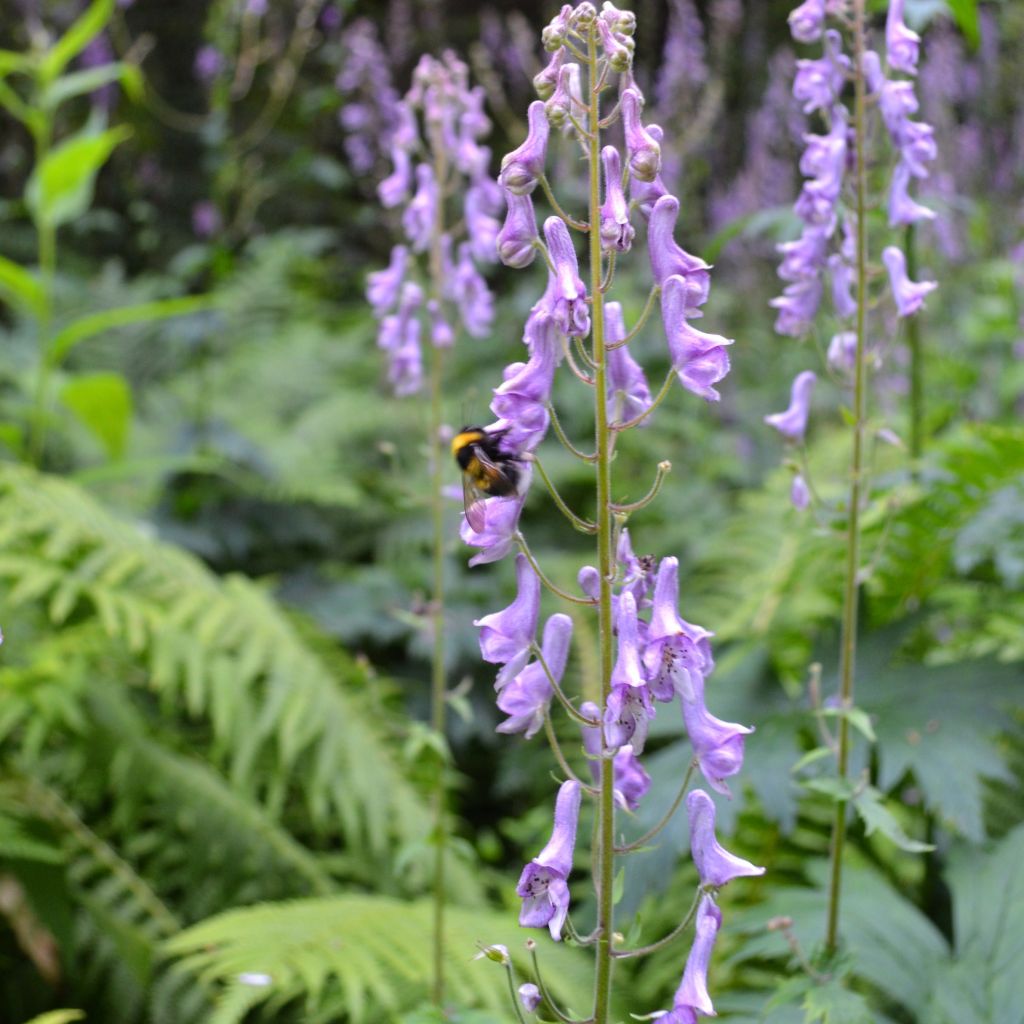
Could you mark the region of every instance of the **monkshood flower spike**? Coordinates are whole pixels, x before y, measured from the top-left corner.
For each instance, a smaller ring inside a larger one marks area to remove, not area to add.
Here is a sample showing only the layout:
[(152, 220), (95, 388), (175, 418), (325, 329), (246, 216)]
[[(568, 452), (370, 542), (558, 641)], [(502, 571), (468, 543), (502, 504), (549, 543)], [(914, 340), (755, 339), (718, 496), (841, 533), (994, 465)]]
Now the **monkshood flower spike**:
[[(384, 145), (390, 150), (392, 172), (379, 183), (378, 196), (401, 230), (401, 239), (393, 246), (387, 267), (368, 274), (366, 297), (378, 321), (377, 345), (387, 356), (387, 381), (397, 398), (426, 392), (431, 479), (430, 494), (433, 556), (430, 599), (421, 624), (431, 649), (431, 724), (439, 750), (445, 750), (447, 704), (444, 589), (447, 546), (442, 445), (443, 428), (444, 364), (460, 333), (481, 339), (491, 334), (494, 302), (479, 266), (496, 262), (503, 209), (502, 190), (489, 174), (491, 151), (481, 143), (490, 127), (483, 110), (483, 90), (469, 87), (468, 67), (450, 52), (439, 58), (424, 55), (415, 68), (411, 87), (403, 98), (392, 97)], [(539, 583), (527, 564), (520, 573), (520, 595), (510, 608), (481, 620), (485, 657), (501, 667), (498, 678), (512, 722), (531, 735), (543, 720), (545, 678), (528, 667), (538, 616)], [(444, 1005), (445, 928), (448, 766), (439, 758), (430, 776), (432, 823), (430, 843), (434, 853), (432, 935), (433, 941), (431, 999), (438, 1009)], [(511, 546), (515, 511), (503, 503), (480, 514), (481, 562), (502, 557)], [(522, 263), (521, 241), (511, 260)], [(557, 643), (549, 654), (557, 664)]]
[[(797, 61), (793, 93), (820, 130), (807, 133), (799, 170), (805, 179), (794, 209), (803, 226), (799, 238), (779, 246), (783, 294), (770, 303), (778, 310), (776, 332), (797, 337), (816, 328), (827, 283), (832, 302), (824, 323), (829, 334), (825, 369), (843, 391), (843, 417), (851, 428), (849, 465), (840, 500), (832, 497), (829, 489), (813, 487), (803, 443), (815, 373), (807, 369), (794, 379), (789, 408), (763, 417), (787, 441), (799, 446), (787, 466), (793, 473), (789, 500), (798, 511), (813, 503), (832, 506), (818, 525), (842, 531), (846, 546), (840, 636), (838, 708), (854, 710), (859, 592), (865, 574), (861, 550), (862, 519), (871, 501), (881, 497), (870, 461), (874, 447), (865, 439), (897, 436), (889, 426), (868, 420), (871, 377), (887, 347), (881, 340), (893, 326), (892, 304), (901, 321), (919, 314), (937, 282), (911, 279), (906, 251), (896, 241), (913, 246), (915, 225), (935, 222), (935, 213), (912, 198), (914, 184), (926, 178), (937, 153), (932, 126), (914, 119), (919, 109), (915, 83), (922, 39), (904, 22), (904, 0), (888, 0), (882, 53), (871, 45), (866, 0), (805, 0), (788, 17), (795, 41), (821, 48), (820, 54)], [(691, 706), (687, 725), (706, 738), (707, 748), (699, 757), (710, 786), (722, 790), (744, 737)], [(849, 801), (837, 798), (834, 806), (824, 954), (834, 956), (838, 949), (844, 847)], [(850, 767), (850, 716), (840, 716), (834, 745), (838, 789), (845, 786)], [(912, 388), (911, 434), (921, 422), (919, 388)], [(911, 378), (919, 380), (920, 342), (910, 343)], [(874, 209), (886, 210), (889, 230), (899, 229), (898, 239), (871, 215)], [(886, 190), (880, 195), (874, 189), (880, 181)]]
[[(460, 461), (483, 496), (468, 511), (460, 535), (475, 550), (470, 565), (484, 565), (515, 553), (517, 593), (509, 605), (477, 619), (482, 658), (497, 669), (498, 731), (550, 746), (559, 787), (551, 841), (525, 866), (516, 890), (523, 902), (519, 922), (594, 949), (594, 995), (588, 1024), (610, 1024), (614, 960), (647, 954), (691, 930), (694, 937), (675, 1004), (663, 1020), (679, 1022), (713, 1012), (706, 974), (721, 916), (710, 893), (731, 879), (764, 871), (725, 850), (714, 835), (714, 806), (700, 789), (690, 794), (693, 852), (702, 880), (701, 898), (674, 929), (651, 945), (627, 951), (614, 939), (616, 859), (641, 849), (659, 834), (683, 804), (697, 771), (722, 795), (740, 773), (751, 728), (716, 718), (704, 700), (714, 666), (711, 631), (683, 619), (680, 608), (680, 562), (675, 556), (637, 553), (634, 520), (657, 496), (670, 462), (652, 463), (652, 483), (644, 496), (618, 496), (611, 468), (618, 434), (648, 425), (669, 396), (681, 398), (692, 416), (706, 415), (704, 401), (716, 401), (729, 373), (731, 339), (697, 326), (709, 298), (713, 268), (676, 236), (680, 202), (661, 175), (662, 127), (645, 122), (643, 93), (633, 76), (635, 15), (607, 2), (563, 6), (542, 34), (548, 62), (534, 80), (539, 99), (529, 105), (527, 137), (500, 161), (505, 218), (492, 234), (497, 257), (508, 268), (536, 267), (536, 298), (522, 327), (523, 355), (504, 369), (490, 405), (495, 420), (479, 430), (478, 456), (462, 447)], [(642, 761), (651, 722), (663, 705), (673, 705), (691, 746), (690, 763), (677, 798), (655, 827), (628, 840), (632, 815), (648, 797), (653, 783)], [(804, 254), (793, 257), (797, 283), (817, 287), (846, 158), (845, 125), (835, 122), (806, 159), (813, 230)], [(553, 580), (529, 544), (531, 482), (540, 481), (571, 528), (594, 539), (593, 555), (571, 580)], [(596, 920), (584, 939), (569, 916), (575, 836), (585, 800), (593, 809), (592, 847), (587, 858), (596, 897)], [(546, 445), (556, 441), (594, 472), (595, 513), (583, 515), (567, 503), (548, 471)], [(564, 385), (589, 388), (595, 428), (591, 442), (572, 439), (556, 405)], [(671, 368), (657, 390), (651, 387), (633, 341), (646, 331), (658, 338), (658, 309)], [(511, 989), (518, 1020), (548, 1004), (560, 1021), (574, 1019), (552, 1005), (531, 940), (536, 976)], [(575, 693), (581, 674), (571, 670), (572, 645), (596, 634), (599, 692)], [(813, 87), (832, 101), (849, 64), (834, 42), (822, 85)], [(573, 615), (550, 614), (537, 638), (542, 589), (573, 607)], [(625, 316), (639, 296), (614, 294), (640, 277), (646, 278), (647, 297), (636, 320)], [(586, 172), (583, 188), (548, 178), (555, 167)], [(807, 4), (801, 31), (814, 35), (815, 9)], [(387, 296), (393, 271), (375, 283), (375, 295)], [(646, 245), (637, 245), (637, 228), (646, 228)], [(572, 627), (592, 615), (591, 629)], [(567, 734), (579, 740), (561, 747)]]

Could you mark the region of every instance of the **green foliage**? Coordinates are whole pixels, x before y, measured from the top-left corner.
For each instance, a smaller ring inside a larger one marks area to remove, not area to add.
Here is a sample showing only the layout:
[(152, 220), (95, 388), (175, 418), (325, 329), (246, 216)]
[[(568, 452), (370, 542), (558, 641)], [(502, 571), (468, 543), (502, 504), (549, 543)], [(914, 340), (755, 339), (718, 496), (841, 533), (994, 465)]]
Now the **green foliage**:
[[(305, 997), (307, 1012), (316, 1020), (316, 1007), (332, 1000), (351, 1022), (377, 1021), (415, 1006), (425, 996), (431, 958), (429, 902), (400, 902), (382, 897), (345, 895), (329, 899), (265, 905), (233, 911), (194, 926), (167, 943), (168, 951), (204, 978), (230, 984), (243, 972), (266, 973), (273, 981), (242, 1006), (223, 1015), (224, 1024), (241, 1020), (247, 1007), (262, 1001), (276, 1008)], [(499, 1010), (507, 1007), (508, 993), (504, 970), (484, 959), (474, 960), (471, 953), (479, 944), (507, 943), (515, 964), (522, 969), (529, 963), (518, 931), (506, 915), (453, 909), (446, 917), (448, 955), (446, 979), (454, 1002)], [(542, 957), (553, 994), (568, 1006), (582, 1007), (588, 1000), (585, 961), (572, 950), (547, 946)]]
[(109, 458), (118, 460), (124, 453), (133, 406), (131, 393), (125, 379), (119, 374), (107, 372), (77, 375), (62, 388), (60, 396), (64, 405), (70, 409), (84, 426), (93, 433), (102, 444)]

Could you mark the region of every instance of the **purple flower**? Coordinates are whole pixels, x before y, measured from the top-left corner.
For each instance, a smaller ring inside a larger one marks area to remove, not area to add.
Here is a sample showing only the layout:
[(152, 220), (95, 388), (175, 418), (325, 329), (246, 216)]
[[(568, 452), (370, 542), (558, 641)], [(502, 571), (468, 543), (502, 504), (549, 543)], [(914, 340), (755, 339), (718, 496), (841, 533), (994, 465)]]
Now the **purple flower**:
[(922, 122), (908, 122), (903, 125), (898, 143), (902, 160), (914, 177), (927, 178), (929, 172), (925, 165), (935, 160), (937, 155), (937, 148), (934, 139), (934, 132), (931, 126)]
[(539, 988), (534, 983), (522, 983), (517, 990), (518, 997), (522, 1006), (527, 1012), (531, 1013), (535, 1011), (541, 1003), (542, 999)]
[(857, 335), (851, 331), (846, 331), (835, 334), (830, 341), (827, 356), (828, 365), (837, 373), (847, 374), (852, 373), (855, 368), (857, 343)]
[(620, 99), (622, 120), (624, 129), (628, 164), (631, 175), (643, 182), (653, 182), (657, 176), (661, 166), (661, 151), (659, 143), (645, 130), (641, 122), (641, 102), (640, 95), (634, 87), (623, 90)]
[(367, 298), (373, 309), (376, 316), (380, 317), (392, 307), (397, 299), (406, 270), (408, 253), (407, 246), (397, 245), (392, 248), (389, 264), (386, 269), (370, 273), (367, 279)]
[(620, 534), (615, 557), (621, 569), (621, 593), (632, 593), (638, 609), (649, 606), (650, 602), (646, 599), (651, 588), (655, 562), (654, 557), (650, 555), (636, 557), (632, 547), (628, 528), (623, 528)]
[(495, 684), (497, 688), (521, 670), (528, 660), (538, 621), (540, 602), (540, 580), (524, 555), (520, 553), (516, 557), (517, 596), (511, 605), (499, 612), (493, 613), (473, 622), (480, 630), (480, 648), (483, 659), (490, 663), (503, 665)]
[(802, 474), (797, 473), (794, 477), (791, 485), (790, 498), (793, 507), (799, 511), (803, 511), (809, 506), (811, 497), (809, 489), (805, 479)]
[(498, 256), (504, 265), (518, 269), (524, 268), (532, 263), (536, 255), (536, 243), (538, 236), (536, 221), (532, 200), (529, 195), (520, 195), (505, 189), (507, 211), (504, 223), (496, 237), (496, 245)]
[(534, 76), (533, 85), (536, 92), (542, 101), (550, 98), (556, 88), (561, 68), (568, 54), (566, 47), (562, 46), (553, 52), (549, 62), (541, 72)]
[(819, 305), (822, 292), (822, 286), (819, 280), (811, 278), (789, 284), (784, 290), (783, 295), (770, 300), (770, 305), (780, 311), (775, 324), (775, 329), (778, 333), (793, 336), (799, 336), (807, 332), (810, 328)]
[(535, 450), (546, 433), (549, 419), (546, 405), (552, 385), (554, 373), (562, 354), (555, 338), (535, 341), (531, 348), (531, 354), (528, 363), (515, 363), (506, 368), (504, 381), (494, 392), (491, 409), (500, 420), (511, 450), (519, 452)]
[(696, 1014), (715, 1016), (715, 1011), (707, 990), (707, 973), (713, 949), (721, 923), (721, 913), (710, 895), (704, 895), (698, 907), (695, 925), (695, 938), (688, 957), (680, 985), (675, 994), (672, 1011), (658, 1019), (660, 1024), (696, 1024)]
[(687, 794), (686, 803), (689, 821), (691, 850), (694, 863), (697, 868), (702, 885), (723, 886), (736, 877), (763, 875), (765, 867), (759, 867), (726, 851), (718, 842), (715, 833), (716, 808), (712, 799), (702, 789), (696, 789)]
[(847, 72), (850, 66), (850, 59), (842, 53), (842, 37), (836, 30), (829, 30), (825, 33), (824, 56), (817, 60), (803, 59), (797, 61), (797, 71), (793, 88), (793, 97), (803, 104), (803, 112), (809, 114), (816, 110), (831, 108), (836, 102), (845, 84)]
[(495, 183), (486, 177), (480, 177), (466, 192), (464, 207), (466, 229), (473, 255), (478, 262), (495, 262), (497, 257), (496, 247), (500, 224), (495, 215), (501, 209), (501, 191)]
[(426, 163), (421, 163), (416, 168), (417, 190), (403, 213), (403, 228), (410, 242), (413, 252), (423, 252), (428, 248), (435, 221), (437, 206), (440, 200), (439, 191), (432, 167)]
[(888, 271), (891, 285), (899, 316), (906, 317), (914, 314), (922, 307), (925, 296), (937, 287), (937, 283), (933, 281), (911, 282), (907, 276), (905, 256), (901, 249), (895, 246), (889, 246), (882, 252), (882, 259)]
[(571, 127), (570, 118), (574, 117), (583, 106), (580, 67), (577, 63), (571, 62), (563, 65), (559, 72), (556, 88), (544, 104), (545, 114), (550, 125), (559, 128)]
[(627, 252), (631, 247), (635, 231), (629, 221), (629, 212), (622, 186), (621, 165), (618, 150), (611, 146), (607, 146), (602, 150), (601, 157), (604, 171), (605, 199), (600, 211), (600, 231), (602, 250), (606, 252)]
[(379, 183), (377, 190), (381, 204), (387, 208), (392, 208), (403, 202), (408, 195), (411, 184), (411, 163), (409, 155), (405, 149), (394, 144), (391, 148), (391, 156), (394, 167), (393, 172)]
[(803, 371), (795, 377), (792, 383), (789, 407), (783, 412), (765, 416), (763, 421), (777, 430), (787, 439), (794, 442), (801, 442), (804, 438), (809, 412), (810, 401), (817, 378), (813, 371)]
[(779, 277), (790, 282), (816, 277), (825, 263), (825, 254), (829, 235), (822, 226), (806, 225), (799, 239), (779, 244), (776, 248), (783, 258), (778, 270)]
[(833, 253), (828, 260), (828, 265), (831, 273), (832, 295), (833, 305), (836, 315), (840, 318), (848, 318), (853, 316), (857, 309), (857, 303), (852, 294), (852, 289), (854, 282), (854, 268), (847, 264), (840, 253)]
[[(690, 254), (674, 241), (674, 230), (679, 208), (679, 201), (674, 196), (667, 194), (657, 200), (652, 209), (648, 229), (648, 246), (652, 272), (656, 283), (663, 287), (667, 278), (677, 275), (700, 287), (689, 294), (697, 296), (688, 306), (694, 310), (706, 301), (710, 287), (710, 267), (701, 259)], [(686, 314), (691, 317), (700, 316), (699, 311)]]
[[(651, 182), (642, 181), (634, 176), (630, 175), (630, 201), (635, 204), (645, 219), (649, 219), (655, 204), (660, 198), (669, 193), (659, 172)], [(663, 139), (663, 131), (659, 125), (652, 124), (647, 126), (647, 131), (651, 138), (660, 145)]]
[(207, 44), (200, 47), (196, 53), (193, 66), (196, 77), (204, 84), (209, 84), (224, 69), (225, 61), (223, 54), (213, 45)]
[[(526, 740), (532, 738), (543, 725), (545, 715), (553, 693), (552, 684), (540, 660), (529, 664), (506, 682), (502, 682), (497, 701), (497, 707), (509, 717), (496, 727), (498, 732), (508, 734), (524, 732)], [(545, 664), (555, 681), (560, 683), (567, 663), (573, 626), (571, 618), (563, 614), (554, 614), (546, 621), (541, 647)]]
[(919, 109), (919, 105), (912, 82), (905, 80), (894, 81), (883, 79), (879, 93), (879, 108), (885, 125), (893, 141), (898, 145), (909, 117)]
[(192, 207), (191, 218), (193, 233), (199, 238), (210, 238), (221, 230), (222, 223), (220, 213), (215, 203), (210, 200), (204, 200), (197, 203)]
[(473, 338), (483, 338), (489, 334), (494, 316), (493, 297), (487, 286), (486, 282), (477, 270), (472, 258), (472, 250), (469, 242), (463, 242), (459, 247), (457, 263), (454, 268), (452, 287), (462, 320), (467, 332)]
[(628, 71), (632, 68), (633, 52), (633, 41), (627, 36), (613, 31), (612, 24), (602, 16), (597, 22), (597, 28), (604, 54), (608, 60), (611, 70), (620, 74)]
[(674, 556), (661, 559), (656, 579), (653, 606), (643, 656), (652, 694), (659, 700), (672, 700), (677, 693), (688, 699), (695, 694), (695, 678), (703, 679), (715, 668), (710, 643), (713, 633), (682, 620), (678, 611), (678, 560)]
[(699, 331), (689, 324), (686, 318), (700, 299), (700, 284), (688, 281), (680, 276), (673, 275), (667, 278), (662, 284), (661, 310), (672, 363), (682, 387), (707, 400), (720, 400), (720, 395), (713, 385), (727, 376), (730, 366), (726, 348), (733, 340)]
[(683, 717), (692, 746), (702, 772), (709, 785), (718, 792), (731, 797), (730, 789), (724, 780), (738, 773), (742, 768), (745, 738), (754, 729), (718, 719), (707, 711), (704, 699), (704, 680), (698, 675), (692, 675), (694, 697), (690, 700), (684, 695), (682, 702)]
[(894, 169), (889, 198), (888, 215), (889, 226), (893, 227), (911, 224), (921, 220), (935, 218), (934, 211), (914, 201), (909, 195), (909, 185), (912, 174), (909, 167), (902, 159)]
[(617, 614), (616, 618), (618, 649), (617, 658), (611, 674), (610, 683), (613, 690), (620, 687), (629, 687), (642, 688), (647, 684), (641, 665), (639, 643), (637, 613), (635, 599), (630, 592), (620, 594), (617, 604)]
[(796, 41), (804, 43), (812, 43), (821, 37), (825, 18), (825, 0), (805, 0), (789, 14), (788, 20), (792, 36)]
[[(621, 747), (613, 757), (614, 796), (617, 803), (626, 810), (634, 811), (649, 789), (652, 780), (629, 744)], [(605, 756), (602, 741), (602, 727), (581, 726), (583, 745), (589, 757), (589, 765), (594, 784), (600, 784), (600, 761)], [(596, 704), (588, 701), (580, 705), (580, 713), (596, 722), (601, 720), (600, 710)]]
[(904, 24), (904, 0), (890, 0), (886, 23), (886, 38), (887, 60), (890, 67), (911, 75), (916, 75), (918, 61), (920, 37)]
[(455, 338), (454, 330), (445, 317), (440, 303), (434, 299), (430, 299), (426, 305), (427, 311), (430, 322), (430, 332), (431, 342), (435, 348), (449, 348), (453, 346)]
[(526, 195), (532, 192), (543, 174), (549, 133), (549, 126), (544, 103), (538, 100), (531, 103), (528, 112), (529, 129), (526, 139), (520, 147), (503, 157), (499, 179), (502, 186), (509, 191), (519, 195)]
[(422, 357), (420, 347), (420, 322), (417, 314), (423, 302), (423, 293), (421, 288), (413, 282), (405, 282), (401, 289), (401, 298), (397, 312), (381, 319), (377, 343), (389, 356), (389, 371), (388, 378), (396, 395), (405, 396), (417, 392), (422, 384)]
[(612, 689), (607, 701), (604, 716), (604, 731), (605, 741), (608, 747), (618, 749), (630, 743), (635, 754), (641, 754), (645, 744), (650, 722), (655, 713), (647, 687), (622, 686)]
[[(819, 197), (829, 204), (827, 212), (803, 218), (810, 223), (821, 223), (830, 221), (833, 214), (832, 209), (841, 189), (847, 154), (847, 121), (844, 107), (834, 107), (831, 129), (827, 135), (804, 135), (806, 148), (801, 158), (799, 167), (802, 174), (814, 180), (804, 184), (805, 193), (810, 190), (815, 198)], [(796, 212), (801, 213), (799, 199)]]
[(470, 566), (498, 561), (506, 555), (513, 545), (523, 502), (521, 498), (494, 497), (485, 499), (481, 502), (479, 511), (483, 521), (483, 529), (479, 531), (475, 530), (464, 517), (460, 527), (460, 535), (464, 543), (471, 546), (483, 549), (469, 560)]
[[(607, 351), (607, 397), (610, 420), (630, 421), (650, 408), (652, 403), (651, 392), (642, 367), (634, 360), (626, 344)], [(617, 302), (608, 302), (604, 305), (606, 340), (611, 343), (622, 341), (626, 336), (621, 304)], [(638, 426), (647, 426), (650, 421), (644, 420)]]
[(551, 216), (544, 222), (544, 232), (553, 268), (553, 319), (563, 333), (572, 336), (586, 336), (590, 329), (590, 323), (586, 288), (579, 274), (577, 256), (566, 224), (558, 216)]
[(569, 905), (568, 877), (571, 872), (581, 798), (581, 788), (578, 782), (570, 780), (561, 784), (556, 801), (553, 832), (549, 844), (523, 869), (516, 892), (524, 900), (518, 923), (525, 927), (542, 927), (547, 925), (553, 939), (559, 942)]

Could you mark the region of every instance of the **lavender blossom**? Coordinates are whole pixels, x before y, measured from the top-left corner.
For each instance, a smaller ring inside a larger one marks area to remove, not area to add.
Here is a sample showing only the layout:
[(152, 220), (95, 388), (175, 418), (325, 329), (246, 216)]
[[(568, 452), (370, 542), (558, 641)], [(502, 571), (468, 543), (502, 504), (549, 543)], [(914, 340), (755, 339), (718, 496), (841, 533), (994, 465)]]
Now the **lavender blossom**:
[(710, 267), (703, 260), (688, 253), (674, 241), (674, 231), (679, 209), (679, 200), (670, 194), (657, 199), (652, 209), (648, 231), (648, 245), (652, 273), (657, 284), (664, 286), (667, 277), (677, 275), (699, 287), (693, 292), (698, 298), (688, 307), (695, 311), (687, 314), (693, 318), (701, 315), (696, 309), (707, 300), (710, 287)]
[(816, 110), (831, 108), (838, 98), (845, 84), (847, 72), (850, 66), (850, 59), (842, 53), (841, 35), (836, 30), (828, 30), (825, 34), (825, 55), (817, 60), (803, 59), (797, 61), (797, 73), (793, 88), (794, 97), (803, 104), (803, 112), (809, 114)]
[(520, 147), (503, 157), (499, 181), (504, 188), (517, 195), (527, 195), (533, 191), (544, 171), (549, 130), (549, 125), (544, 102), (536, 101), (530, 105), (528, 112), (529, 131), (526, 139)]
[(513, 548), (522, 506), (522, 499), (495, 497), (481, 501), (479, 511), (483, 524), (482, 530), (476, 531), (464, 517), (460, 529), (460, 536), (465, 544), (482, 549), (468, 561), (471, 567), (500, 560)]
[(516, 891), (523, 901), (519, 922), (523, 927), (548, 927), (552, 938), (559, 942), (569, 906), (568, 876), (571, 872), (581, 798), (580, 784), (569, 779), (560, 786), (556, 802), (553, 833), (548, 844), (523, 870)]
[(391, 153), (394, 169), (391, 175), (381, 181), (378, 187), (378, 196), (382, 205), (388, 208), (393, 208), (407, 199), (411, 185), (412, 170), (410, 157), (403, 147), (393, 146)]
[(377, 316), (383, 316), (396, 302), (406, 271), (408, 256), (408, 248), (400, 244), (392, 248), (391, 257), (387, 269), (368, 274), (367, 298)]
[(806, 0), (790, 13), (788, 20), (793, 38), (798, 42), (807, 43), (815, 42), (821, 37), (825, 20), (825, 0)]
[(890, 0), (886, 23), (886, 37), (887, 59), (891, 68), (916, 76), (919, 52), (920, 36), (906, 26), (903, 19), (904, 0)]
[(794, 475), (791, 486), (790, 497), (791, 503), (796, 510), (803, 511), (809, 506), (811, 498), (810, 492), (806, 480), (802, 474), (798, 473)]
[(590, 325), (586, 286), (580, 277), (575, 249), (567, 227), (561, 218), (553, 216), (544, 221), (544, 232), (553, 266), (553, 277), (555, 284), (553, 315), (555, 322), (563, 333), (582, 337), (589, 333)]
[(535, 214), (531, 197), (527, 195), (519, 195), (505, 188), (505, 197), (507, 204), (507, 212), (505, 221), (496, 238), (497, 253), (502, 263), (513, 268), (522, 269), (531, 264), (536, 256), (538, 237)]
[(696, 1024), (696, 1014), (716, 1016), (707, 988), (707, 973), (713, 949), (722, 920), (721, 913), (710, 895), (703, 895), (698, 907), (695, 926), (695, 936), (680, 985), (675, 994), (672, 1011), (659, 1018), (659, 1024)]
[(572, 120), (582, 111), (584, 104), (582, 96), (581, 74), (579, 64), (570, 61), (560, 68), (555, 90), (544, 103), (545, 116), (551, 126), (567, 130), (572, 128)]
[(523, 983), (518, 987), (517, 994), (521, 1004), (525, 1010), (529, 1013), (535, 1012), (542, 1001), (541, 993), (537, 985), (530, 983)]
[[(607, 383), (609, 415), (610, 420), (632, 421), (652, 406), (651, 392), (643, 369), (633, 358), (627, 345), (622, 344), (608, 351)], [(609, 344), (621, 343), (626, 336), (621, 304), (616, 302), (607, 302), (605, 306), (605, 322), (606, 334)], [(649, 421), (644, 420), (638, 425), (647, 426)]]
[(700, 768), (709, 785), (722, 795), (731, 796), (729, 788), (724, 780), (738, 773), (742, 767), (744, 752), (745, 736), (753, 732), (752, 728), (722, 721), (711, 714), (704, 704), (704, 680), (698, 675), (690, 675), (694, 693), (691, 698), (684, 694), (682, 698), (682, 710), (687, 732)]
[(764, 875), (765, 868), (757, 866), (728, 852), (718, 843), (715, 833), (716, 808), (711, 798), (703, 790), (697, 789), (687, 794), (686, 803), (689, 818), (691, 851), (702, 885), (720, 887), (737, 877)]
[(542, 101), (549, 99), (556, 89), (561, 69), (568, 54), (567, 49), (563, 46), (554, 51), (549, 62), (542, 71), (533, 77), (533, 84), (536, 92)]
[(540, 606), (540, 580), (524, 555), (518, 554), (516, 560), (517, 595), (512, 604), (502, 611), (489, 614), (473, 622), (480, 630), (480, 641), (481, 654), (485, 661), (503, 666), (498, 675), (495, 686), (499, 688), (522, 669), (528, 661), (537, 626)]
[(672, 363), (682, 387), (709, 401), (717, 401), (721, 396), (714, 386), (726, 376), (730, 368), (726, 347), (732, 344), (732, 339), (699, 331), (689, 325), (686, 317), (694, 315), (693, 310), (700, 299), (700, 285), (676, 275), (666, 278), (662, 286), (661, 310)]
[(847, 264), (840, 253), (833, 253), (828, 260), (828, 264), (831, 274), (833, 307), (837, 316), (841, 318), (850, 318), (856, 313), (857, 303), (851, 292), (855, 282), (854, 268)]
[(474, 338), (485, 338), (490, 332), (494, 316), (493, 297), (485, 281), (473, 262), (471, 245), (463, 242), (459, 249), (459, 259), (454, 269), (453, 288), (461, 317), (467, 332)]
[(601, 208), (600, 232), (602, 249), (606, 252), (629, 252), (636, 231), (629, 222), (629, 210), (622, 187), (621, 165), (619, 153), (615, 147), (607, 146), (602, 151), (601, 155), (604, 172), (605, 200)]
[(630, 687), (642, 688), (647, 684), (641, 665), (636, 604), (632, 594), (627, 592), (620, 595), (617, 605), (616, 623), (618, 643), (618, 651), (617, 658), (610, 677), (611, 688)]
[(788, 440), (798, 443), (803, 441), (808, 418), (811, 398), (817, 378), (813, 371), (804, 371), (797, 375), (793, 380), (789, 407), (783, 412), (765, 416), (765, 422), (777, 430)]
[[(656, 203), (662, 196), (667, 195), (668, 191), (659, 172), (650, 183), (630, 175), (630, 197), (631, 203), (635, 204), (645, 219), (649, 219)], [(663, 139), (663, 131), (659, 125), (652, 124), (647, 127), (647, 131), (651, 138), (660, 145)]]
[(911, 316), (923, 306), (925, 296), (937, 287), (937, 283), (933, 281), (911, 282), (907, 276), (905, 255), (897, 246), (889, 246), (882, 252), (882, 259), (888, 272), (891, 286), (899, 317)]
[(631, 175), (640, 181), (649, 183), (654, 181), (660, 169), (661, 159), (661, 149), (659, 144), (642, 125), (640, 114), (641, 110), (641, 102), (639, 94), (635, 88), (626, 88), (620, 98), (622, 119), (625, 136), (628, 165)]
[[(651, 780), (632, 747), (628, 744), (619, 748), (612, 758), (615, 798), (617, 804), (627, 810), (634, 811), (650, 788)], [(603, 728), (582, 726), (581, 730), (584, 747), (590, 758), (590, 768), (595, 784), (600, 784), (600, 761), (603, 756)], [(584, 702), (580, 707), (581, 714), (596, 721), (601, 719), (600, 709), (592, 702)]]
[(550, 617), (545, 625), (541, 649), (544, 660), (530, 663), (509, 680), (501, 683), (497, 700), (497, 707), (509, 717), (496, 727), (498, 732), (508, 734), (523, 732), (526, 739), (532, 738), (542, 726), (553, 692), (549, 672), (556, 683), (561, 681), (567, 662), (572, 633), (572, 620), (565, 614), (555, 614)]
[(430, 244), (431, 234), (435, 224), (436, 208), (440, 200), (438, 185), (432, 168), (429, 164), (421, 163), (415, 169), (417, 191), (403, 213), (403, 227), (411, 245), (412, 251), (417, 253), (425, 251)]
[(932, 220), (936, 216), (934, 211), (914, 201), (909, 195), (909, 186), (912, 176), (910, 166), (902, 159), (894, 169), (890, 191), (888, 210), (888, 222), (890, 227), (904, 226), (923, 220)]
[(834, 371), (841, 374), (850, 374), (854, 371), (856, 357), (857, 337), (854, 331), (844, 331), (832, 336), (827, 353), (827, 361), (830, 368)]

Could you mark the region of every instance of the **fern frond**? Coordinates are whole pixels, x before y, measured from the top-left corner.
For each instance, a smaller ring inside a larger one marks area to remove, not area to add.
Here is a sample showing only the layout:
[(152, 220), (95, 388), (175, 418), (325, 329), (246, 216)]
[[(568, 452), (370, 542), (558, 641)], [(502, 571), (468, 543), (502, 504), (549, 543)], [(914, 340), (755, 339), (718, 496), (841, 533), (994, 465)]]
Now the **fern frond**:
[[(272, 980), (267, 989), (249, 989), (276, 1004), (304, 997), (309, 1014), (326, 998), (341, 995), (350, 1024), (381, 1021), (388, 1015), (413, 1007), (428, 994), (431, 952), (431, 904), (423, 902), (406, 903), (380, 896), (347, 895), (330, 898), (261, 905), (228, 912), (202, 922), (165, 943), (165, 950), (203, 978), (232, 985), (221, 1008), (220, 1024), (236, 1024), (252, 1004), (251, 999), (233, 995), (240, 974), (255, 972), (268, 974)], [(524, 933), (503, 914), (473, 912), (452, 908), (446, 916), (446, 981), (452, 1002), (507, 1011), (508, 992), (503, 970), (486, 960), (472, 960), (478, 944), (506, 943), (518, 967), (525, 968)], [(544, 944), (542, 959), (548, 984), (565, 1004), (581, 1010), (588, 1000), (586, 959), (570, 949)], [(236, 1016), (231, 1009), (237, 998), (239, 1005)]]

